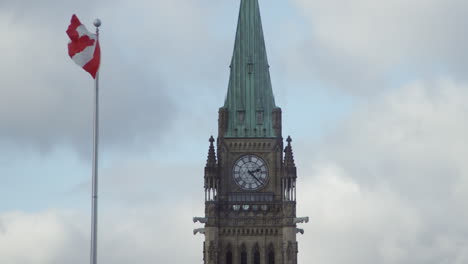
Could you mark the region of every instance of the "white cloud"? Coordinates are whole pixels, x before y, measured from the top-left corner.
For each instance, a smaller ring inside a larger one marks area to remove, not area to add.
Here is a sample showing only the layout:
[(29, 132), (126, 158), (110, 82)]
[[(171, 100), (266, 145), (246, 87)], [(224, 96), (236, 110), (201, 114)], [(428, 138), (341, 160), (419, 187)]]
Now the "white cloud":
[[(203, 172), (202, 165), (196, 167), (183, 163), (172, 165), (155, 161), (151, 159), (131, 159), (127, 158), (113, 160), (100, 169), (99, 188), (99, 253), (99, 263), (111, 263), (115, 264), (132, 262), (145, 263), (202, 263), (202, 236), (193, 236), (192, 230), (202, 225), (192, 223), (192, 216), (204, 216)], [(0, 263), (19, 264), (59, 264), (64, 263), (75, 264), (88, 262), (90, 229), (90, 212), (82, 209), (90, 206), (90, 195), (89, 176), (85, 183), (65, 191), (49, 187), (59, 194), (49, 201), (48, 209), (30, 212), (16, 211), (0, 212)], [(82, 200), (77, 206), (76, 199)], [(44, 199), (38, 196), (37, 200)]]
[(421, 221), (416, 211), (406, 205), (394, 194), (386, 190), (368, 190), (364, 189), (338, 167), (333, 164), (320, 163), (315, 165), (317, 169), (313, 180), (307, 181), (300, 187), (302, 191), (299, 197), (299, 211), (306, 212), (311, 218), (311, 222), (303, 227), (307, 228), (305, 236), (300, 238), (301, 263), (404, 263), (411, 254), (410, 250), (415, 236), (419, 235), (421, 227)]
[(2, 227), (0, 234), (0, 261), (3, 263), (22, 264), (31, 263), (81, 263), (83, 252), (87, 247), (83, 244), (86, 240), (86, 235), (82, 233), (83, 225), (79, 222), (74, 221), (82, 218), (79, 214), (61, 213), (50, 211), (31, 214), (20, 212), (10, 212), (0, 214), (0, 222)]
[[(98, 245), (98, 255), (99, 263), (112, 263), (116, 264), (133, 262), (142, 263), (202, 263), (201, 245), (202, 241), (201, 237), (193, 237), (191, 219), (194, 212), (201, 210), (201, 206), (190, 201), (184, 201), (183, 205), (166, 203), (151, 207), (117, 208), (110, 210), (103, 207), (100, 210)], [(58, 211), (54, 210), (34, 213), (14, 212), (8, 212), (0, 214), (1, 231), (0, 236), (0, 262), (14, 264), (57, 264), (64, 263), (75, 264), (88, 262), (89, 258), (90, 216), (84, 212), (76, 211)]]

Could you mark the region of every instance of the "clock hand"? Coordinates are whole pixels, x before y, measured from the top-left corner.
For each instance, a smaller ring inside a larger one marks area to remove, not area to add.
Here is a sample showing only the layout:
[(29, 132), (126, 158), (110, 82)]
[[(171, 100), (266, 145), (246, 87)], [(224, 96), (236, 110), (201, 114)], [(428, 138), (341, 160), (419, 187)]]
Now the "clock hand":
[(264, 182), (259, 180), (254, 174), (254, 172), (257, 172), (255, 171), (248, 171), (249, 174), (259, 183), (263, 185), (264, 183)]
[[(255, 169), (255, 172), (261, 172), (261, 170), (259, 167), (256, 171)], [(261, 184), (262, 184), (266, 183), (262, 180), (261, 179)], [(256, 176), (255, 178), (257, 178)], [(260, 179), (259, 177), (258, 179)]]
[(261, 171), (261, 169), (259, 168), (257, 169), (252, 171), (248, 171), (249, 173), (250, 174), (255, 177), (253, 174)]
[(258, 169), (251, 171), (249, 170), (248, 172), (249, 174), (259, 172), (262, 170), (260, 168), (256, 168)]

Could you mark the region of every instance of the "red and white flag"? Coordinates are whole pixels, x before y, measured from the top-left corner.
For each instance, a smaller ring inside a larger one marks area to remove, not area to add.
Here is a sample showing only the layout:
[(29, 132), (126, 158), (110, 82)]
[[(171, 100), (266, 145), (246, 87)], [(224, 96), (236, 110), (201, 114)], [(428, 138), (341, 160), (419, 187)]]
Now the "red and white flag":
[(95, 78), (100, 66), (100, 48), (98, 40), (97, 35), (92, 33), (87, 30), (85, 26), (81, 24), (80, 20), (78, 19), (76, 15), (72, 15), (71, 22), (66, 32), (70, 38), (70, 41), (68, 45), (68, 50), (69, 54), (73, 61), (89, 73)]

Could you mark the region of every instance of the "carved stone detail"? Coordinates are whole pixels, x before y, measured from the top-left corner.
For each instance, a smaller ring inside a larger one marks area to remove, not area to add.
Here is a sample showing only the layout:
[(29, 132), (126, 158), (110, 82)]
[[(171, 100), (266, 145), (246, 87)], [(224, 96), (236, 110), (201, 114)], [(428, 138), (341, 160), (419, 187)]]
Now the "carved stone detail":
[(210, 262), (214, 262), (216, 255), (216, 249), (214, 245), (214, 242), (212, 241), (210, 241), (210, 243), (208, 251), (209, 260)]
[(294, 253), (293, 250), (292, 242), (290, 241), (288, 241), (288, 244), (286, 252), (288, 262), (289, 261), (291, 261)]

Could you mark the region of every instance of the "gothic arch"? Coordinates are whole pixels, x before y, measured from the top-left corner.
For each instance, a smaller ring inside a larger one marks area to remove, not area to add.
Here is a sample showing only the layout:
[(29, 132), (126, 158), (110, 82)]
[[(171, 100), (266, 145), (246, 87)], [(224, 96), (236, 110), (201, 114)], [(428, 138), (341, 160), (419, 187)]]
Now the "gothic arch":
[(210, 262), (215, 261), (216, 255), (216, 249), (213, 241), (210, 241), (208, 252), (209, 260)]
[(240, 248), (240, 264), (247, 264), (247, 250), (245, 244), (243, 243)]
[(267, 250), (267, 264), (275, 264), (275, 252), (273, 243), (270, 243)]
[(225, 255), (225, 263), (228, 264), (233, 264), (233, 256), (232, 247), (230, 243), (226, 246)]
[(227, 244), (225, 250), (226, 248), (226, 253), (228, 251), (232, 251), (232, 245), (233, 244), (229, 243)]
[(252, 251), (253, 264), (260, 264), (260, 248), (258, 244), (259, 243), (256, 243), (253, 248)]
[(287, 255), (287, 259), (290, 260), (292, 260), (293, 254), (292, 242), (290, 241), (288, 241), (287, 252), (286, 250)]

